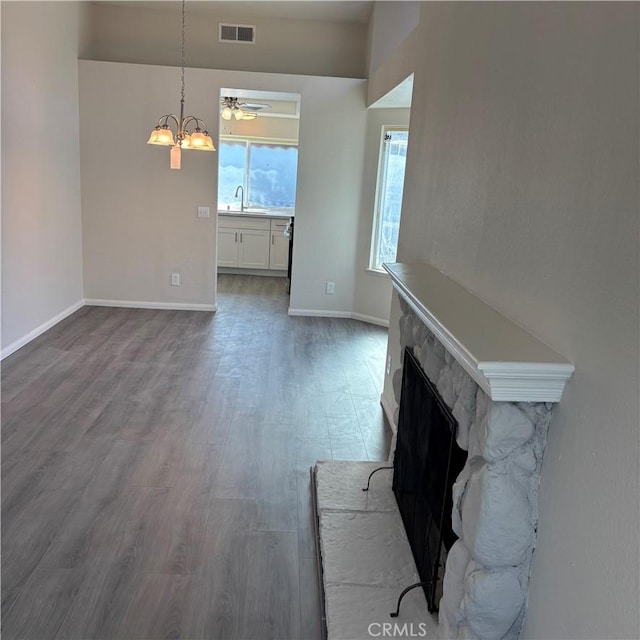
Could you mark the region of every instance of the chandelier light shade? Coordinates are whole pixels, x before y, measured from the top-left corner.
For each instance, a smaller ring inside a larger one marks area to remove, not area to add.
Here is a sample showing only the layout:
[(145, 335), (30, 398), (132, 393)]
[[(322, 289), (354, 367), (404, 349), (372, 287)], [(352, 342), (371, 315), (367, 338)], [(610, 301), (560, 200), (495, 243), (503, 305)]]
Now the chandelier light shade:
[[(206, 123), (201, 119), (194, 116), (184, 116), (185, 86), (184, 72), (185, 68), (185, 0), (182, 0), (181, 64), (181, 86), (180, 115), (167, 114), (160, 117), (147, 142), (149, 144), (171, 146), (170, 161), (170, 169), (181, 169), (181, 149), (187, 149), (210, 151), (215, 151), (213, 141), (206, 129)], [(171, 127), (175, 127), (175, 135)]]

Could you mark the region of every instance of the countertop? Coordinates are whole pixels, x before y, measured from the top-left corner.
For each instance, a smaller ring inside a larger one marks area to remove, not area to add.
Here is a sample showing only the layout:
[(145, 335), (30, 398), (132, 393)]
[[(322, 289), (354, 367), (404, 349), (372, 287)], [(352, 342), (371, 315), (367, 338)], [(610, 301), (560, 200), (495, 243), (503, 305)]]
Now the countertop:
[(269, 211), (258, 211), (249, 209), (244, 211), (230, 210), (218, 210), (218, 216), (244, 217), (267, 218), (285, 218), (287, 219), (295, 217), (295, 211), (288, 212), (275, 210)]

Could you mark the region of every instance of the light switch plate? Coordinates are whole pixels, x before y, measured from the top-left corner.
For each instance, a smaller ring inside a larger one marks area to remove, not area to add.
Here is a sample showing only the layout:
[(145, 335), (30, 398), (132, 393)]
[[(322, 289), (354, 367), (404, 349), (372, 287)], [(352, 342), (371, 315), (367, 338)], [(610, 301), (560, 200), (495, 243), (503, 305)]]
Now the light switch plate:
[(198, 208), (198, 218), (210, 218), (210, 207), (200, 206)]

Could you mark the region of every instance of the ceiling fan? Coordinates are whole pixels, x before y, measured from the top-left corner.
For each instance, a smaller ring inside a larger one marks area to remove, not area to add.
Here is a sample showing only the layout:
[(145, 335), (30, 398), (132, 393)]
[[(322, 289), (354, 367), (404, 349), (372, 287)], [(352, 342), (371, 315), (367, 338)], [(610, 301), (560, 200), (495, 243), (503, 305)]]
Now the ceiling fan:
[(227, 96), (221, 99), (221, 117), (225, 120), (230, 120), (234, 118), (237, 120), (253, 120), (258, 116), (257, 112), (271, 108), (271, 105), (260, 103), (239, 102), (239, 98)]

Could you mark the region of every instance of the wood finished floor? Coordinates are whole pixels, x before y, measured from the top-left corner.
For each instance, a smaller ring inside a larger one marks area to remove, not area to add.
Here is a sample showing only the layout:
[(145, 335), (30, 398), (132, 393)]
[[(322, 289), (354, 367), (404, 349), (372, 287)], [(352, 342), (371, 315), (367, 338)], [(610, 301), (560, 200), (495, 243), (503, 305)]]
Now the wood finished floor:
[(379, 403), (386, 345), (385, 329), (350, 320), (288, 317), (283, 279), (220, 275), (218, 313), (85, 307), (4, 361), (2, 367), (2, 638), (9, 639), (275, 639), (320, 637), (308, 468), (318, 459), (386, 459), (390, 438)]

